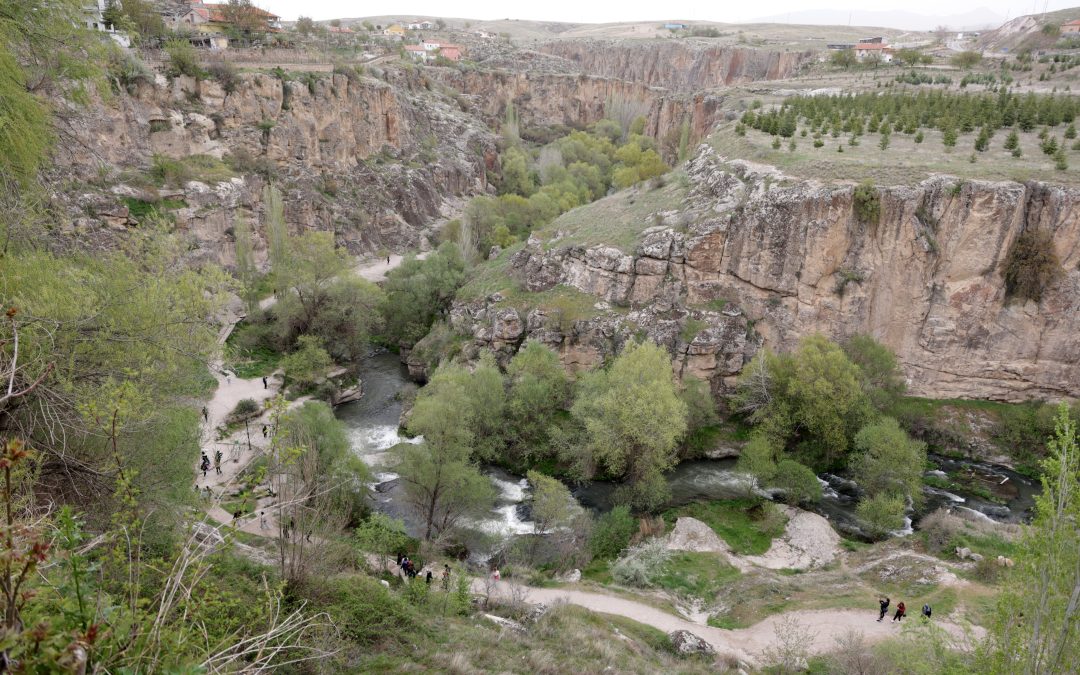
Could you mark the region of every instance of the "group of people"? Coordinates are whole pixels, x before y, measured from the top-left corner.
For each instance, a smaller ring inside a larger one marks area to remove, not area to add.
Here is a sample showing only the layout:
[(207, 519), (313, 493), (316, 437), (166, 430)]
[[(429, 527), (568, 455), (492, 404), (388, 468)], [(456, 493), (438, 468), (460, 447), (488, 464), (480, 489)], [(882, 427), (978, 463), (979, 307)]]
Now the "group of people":
[(397, 563), (402, 573), (409, 578), (415, 578), (418, 571), (414, 562), (409, 559), (407, 555), (399, 553), (397, 559)]
[[(877, 622), (881, 622), (887, 616), (891, 601), (889, 597), (879, 597), (879, 604), (880, 612)], [(906, 608), (905, 603), (901, 601), (897, 605), (892, 621), (896, 622), (902, 620), (906, 615)], [(922, 606), (922, 614), (926, 619), (930, 619), (932, 612), (932, 607), (927, 603)]]

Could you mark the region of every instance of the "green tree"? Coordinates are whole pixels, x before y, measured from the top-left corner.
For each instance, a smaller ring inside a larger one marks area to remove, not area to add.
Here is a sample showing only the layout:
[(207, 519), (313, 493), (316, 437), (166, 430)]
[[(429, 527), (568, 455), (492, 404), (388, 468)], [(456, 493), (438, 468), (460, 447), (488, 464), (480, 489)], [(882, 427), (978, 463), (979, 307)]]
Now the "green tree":
[(629, 486), (620, 497), (640, 508), (655, 508), (667, 498), (667, 487), (662, 474), (675, 463), (677, 442), (686, 432), (687, 409), (676, 391), (669, 354), (651, 342), (629, 343), (608, 370), (596, 371), (584, 378), (571, 413), (584, 430), (586, 447), (592, 459), (611, 475), (625, 477)]
[(385, 572), (388, 567), (388, 560), (395, 555), (404, 551), (410, 541), (402, 521), (379, 512), (373, 511), (355, 528), (354, 535), (357, 545), (362, 551), (379, 553), (381, 563), (380, 568)]
[(315, 28), (314, 22), (310, 17), (304, 16), (299, 16), (294, 29), (300, 34), (306, 36), (312, 33)]
[(263, 189), (264, 221), (264, 227), (268, 243), (270, 264), (272, 275), (284, 269), (289, 255), (289, 232), (284, 216), (284, 207), (281, 194), (276, 186), (269, 184)]
[(310, 335), (302, 335), (297, 339), (298, 349), (282, 358), (280, 364), (286, 379), (297, 384), (302, 388), (310, 387), (324, 380), (333, 365), (331, 357), (323, 347), (321, 341), (318, 337)]
[(511, 146), (501, 155), (502, 173), (501, 194), (516, 194), (527, 197), (532, 194), (536, 188), (531, 174), (529, 170), (528, 160), (524, 152), (515, 146)]
[(882, 493), (870, 498), (861, 500), (856, 508), (856, 514), (870, 536), (878, 538), (883, 537), (889, 533), (901, 529), (904, 523), (905, 503), (902, 497), (890, 495)]
[(589, 549), (596, 558), (605, 559), (615, 559), (629, 544), (631, 538), (638, 529), (638, 520), (632, 516), (628, 507), (624, 505), (618, 505), (598, 519), (589, 541)]
[(951, 60), (953, 65), (966, 70), (970, 70), (982, 61), (982, 56), (980, 52), (970, 50), (961, 52), (953, 56)]
[(512, 453), (516, 457), (534, 459), (544, 455), (549, 447), (549, 428), (566, 404), (570, 392), (570, 388), (566, 373), (555, 352), (538, 341), (530, 340), (513, 357), (507, 367), (509, 390), (506, 406), (507, 417), (504, 432), (509, 438)]
[(911, 499), (915, 505), (921, 503), (922, 493), (921, 489), (923, 472), (926, 461), (926, 443), (911, 439), (894, 418), (884, 417), (862, 428), (856, 435), (854, 441), (855, 454), (849, 459), (852, 475), (864, 491), (872, 497), (881, 494)]
[(1056, 673), (1075, 672), (1080, 666), (1080, 543), (1080, 448), (1076, 422), (1070, 416), (1067, 406), (1063, 403), (1059, 406), (1054, 435), (1047, 443), (1048, 455), (1042, 463), (1042, 492), (1036, 499), (1035, 516), (1017, 549), (1016, 564), (1006, 589), (999, 601), (997, 615), (991, 634), (992, 643), (988, 673)]
[(880, 411), (888, 411), (906, 391), (906, 384), (895, 355), (889, 348), (878, 342), (871, 335), (857, 334), (847, 340), (843, 345), (843, 350), (850, 360), (859, 368), (862, 387), (873, 405)]
[(436, 318), (445, 312), (464, 278), (465, 264), (457, 246), (448, 242), (441, 245), (437, 251), (424, 260), (409, 259), (389, 273), (384, 286), (385, 300), (379, 309), (384, 321), (385, 338), (393, 344), (413, 345), (425, 335)]
[(830, 56), (830, 63), (835, 66), (842, 68), (846, 70), (855, 66), (858, 62), (853, 49), (834, 50)]
[(480, 515), (490, 509), (495, 497), (494, 486), (470, 461), (474, 434), (468, 423), (471, 413), (468, 392), (461, 382), (448, 377), (431, 383), (437, 387), (436, 392), (419, 396), (409, 419), (409, 432), (425, 436), (422, 444), (404, 444), (398, 447), (399, 463), (396, 468), (402, 477), (407, 502), (424, 524), (424, 540), (449, 533), (465, 518)]
[(835, 343), (820, 335), (803, 338), (794, 354), (774, 355), (767, 352), (757, 355), (740, 376), (735, 399), (736, 408), (750, 415), (750, 419), (774, 442), (783, 445), (797, 439), (808, 464), (817, 468), (826, 468), (837, 465), (848, 451), (850, 440), (872, 414), (869, 398), (863, 389), (860, 370)]
[(369, 351), (371, 338), (382, 328), (382, 317), (378, 310), (385, 298), (379, 286), (348, 271), (327, 282), (325, 287), (318, 287), (314, 315), (306, 325), (299, 320), (300, 303), (284, 301), (276, 309), (280, 332), (290, 337), (302, 328), (309, 334), (319, 338), (330, 355), (339, 363), (352, 363), (357, 361)]
[(816, 476), (810, 468), (792, 459), (784, 458), (777, 463), (775, 472), (771, 481), (772, 485), (783, 490), (783, 499), (791, 504), (798, 504), (810, 501), (818, 501), (821, 496), (821, 486)]

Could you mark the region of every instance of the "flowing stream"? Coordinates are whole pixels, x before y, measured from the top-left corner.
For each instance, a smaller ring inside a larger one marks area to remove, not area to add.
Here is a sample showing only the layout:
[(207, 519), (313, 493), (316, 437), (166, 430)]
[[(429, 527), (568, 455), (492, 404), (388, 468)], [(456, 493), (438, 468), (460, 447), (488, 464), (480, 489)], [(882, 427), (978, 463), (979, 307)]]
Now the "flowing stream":
[[(402, 408), (399, 393), (411, 386), (405, 367), (401, 364), (397, 355), (387, 352), (380, 352), (365, 358), (360, 373), (364, 393), (360, 400), (339, 406), (335, 414), (345, 424), (352, 447), (359, 457), (372, 468), (374, 505), (380, 511), (402, 520), (411, 535), (422, 534), (422, 524), (404, 503), (404, 494), (398, 474), (394, 472), (392, 455), (386, 451), (401, 442), (420, 443), (422, 438), (406, 439), (399, 434), (399, 424)], [(481, 533), (498, 537), (533, 532), (533, 523), (527, 519), (528, 484), (523, 477), (515, 476), (495, 467), (483, 469), (497, 490), (496, 506), (489, 515), (470, 524)]]
[[(403, 520), (411, 534), (420, 534), (421, 524), (404, 503), (404, 493), (388, 450), (400, 442), (419, 443), (422, 439), (406, 439), (399, 435), (398, 425), (403, 406), (397, 394), (410, 386), (406, 370), (395, 354), (380, 352), (366, 358), (360, 371), (365, 395), (358, 401), (340, 406), (336, 412), (347, 428), (353, 449), (374, 471), (373, 493), (376, 509)], [(895, 535), (910, 534), (912, 521), (942, 506), (971, 512), (984, 519), (1002, 522), (1019, 522), (1029, 519), (1040, 484), (1003, 466), (930, 454), (929, 458), (936, 468), (927, 472), (928, 477), (953, 480), (970, 488), (950, 490), (924, 485), (924, 502), (918, 510), (909, 509), (904, 527)], [(694, 501), (745, 497), (751, 488), (747, 475), (735, 471), (735, 459), (684, 461), (667, 476), (672, 495), (669, 506), (679, 506)], [(469, 524), (482, 535), (502, 537), (533, 532), (527, 505), (529, 494), (526, 480), (495, 467), (483, 468), (498, 492), (497, 504), (487, 516)], [(856, 482), (827, 472), (819, 477), (824, 497), (813, 509), (833, 522), (837, 529), (856, 537), (863, 535), (854, 511), (861, 492)], [(602, 512), (609, 510), (616, 484), (592, 480), (573, 489), (574, 495), (583, 506)]]

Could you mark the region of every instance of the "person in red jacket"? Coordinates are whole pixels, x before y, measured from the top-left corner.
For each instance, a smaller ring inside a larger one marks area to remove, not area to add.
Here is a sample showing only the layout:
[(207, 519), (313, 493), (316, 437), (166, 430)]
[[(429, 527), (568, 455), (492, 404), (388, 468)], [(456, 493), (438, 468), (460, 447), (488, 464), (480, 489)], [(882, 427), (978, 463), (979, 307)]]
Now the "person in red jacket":
[(904, 602), (899, 602), (894, 616), (893, 621), (900, 621), (905, 616), (906, 608)]

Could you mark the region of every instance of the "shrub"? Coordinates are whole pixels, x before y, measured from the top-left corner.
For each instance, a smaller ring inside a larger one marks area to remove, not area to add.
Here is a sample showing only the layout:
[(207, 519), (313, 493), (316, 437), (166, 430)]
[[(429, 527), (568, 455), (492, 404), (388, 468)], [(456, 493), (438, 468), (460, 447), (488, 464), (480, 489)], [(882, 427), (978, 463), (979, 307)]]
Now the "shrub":
[(140, 59), (134, 54), (117, 50), (110, 53), (108, 68), (108, 74), (116, 91), (123, 90), (130, 94), (135, 93), (136, 88), (141, 84), (151, 85), (154, 81), (153, 71)]
[(880, 196), (872, 181), (866, 180), (859, 184), (854, 191), (854, 208), (857, 218), (864, 223), (875, 224), (880, 220)]
[(856, 510), (856, 514), (870, 536), (880, 538), (892, 531), (898, 530), (903, 526), (906, 504), (902, 497), (879, 494), (872, 498), (860, 500)]
[(1057, 279), (1061, 271), (1061, 267), (1055, 252), (1051, 233), (1042, 228), (1033, 228), (1024, 231), (1017, 238), (1006, 257), (1003, 273), (1007, 297), (1040, 302), (1045, 289)]
[(207, 69), (208, 75), (219, 83), (227, 95), (235, 91), (240, 81), (238, 73), (235, 67), (232, 63), (223, 61), (211, 64)]
[(620, 583), (641, 588), (652, 586), (657, 578), (663, 573), (665, 566), (672, 554), (666, 547), (666, 541), (660, 536), (641, 543), (627, 550), (624, 555), (610, 565), (613, 578)]
[(230, 414), (231, 417), (235, 419), (241, 419), (253, 415), (261, 410), (259, 405), (254, 399), (241, 399)]
[(187, 40), (173, 39), (166, 43), (165, 48), (169, 61), (168, 72), (170, 76), (184, 75), (198, 79), (203, 76), (203, 72), (198, 63), (196, 50)]
[(821, 486), (816, 476), (810, 468), (792, 459), (783, 459), (778, 463), (772, 483), (784, 491), (784, 501), (792, 505), (821, 499)]
[(192, 179), (192, 173), (189, 168), (183, 161), (170, 158), (160, 155), (154, 155), (149, 175), (160, 185), (180, 186)]
[(618, 556), (626, 547), (637, 528), (637, 521), (630, 513), (629, 508), (625, 506), (617, 506), (609, 512), (598, 518), (589, 541), (589, 548), (595, 558), (612, 559)]

